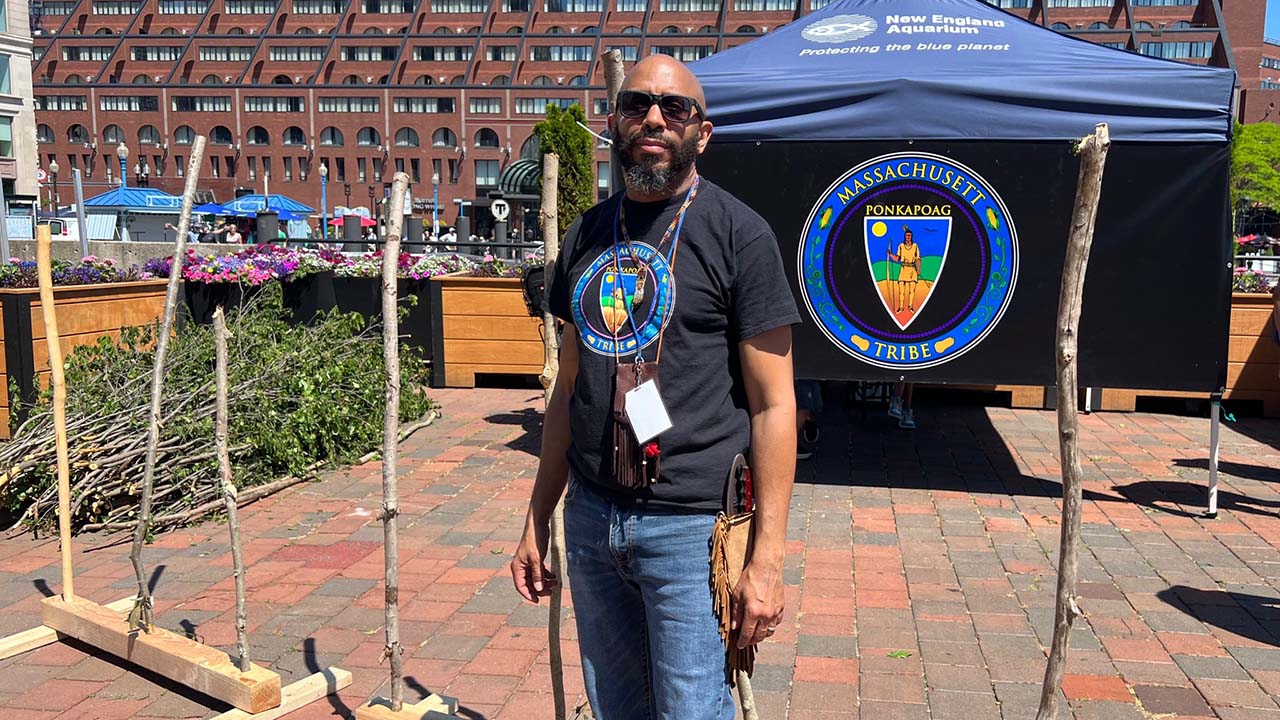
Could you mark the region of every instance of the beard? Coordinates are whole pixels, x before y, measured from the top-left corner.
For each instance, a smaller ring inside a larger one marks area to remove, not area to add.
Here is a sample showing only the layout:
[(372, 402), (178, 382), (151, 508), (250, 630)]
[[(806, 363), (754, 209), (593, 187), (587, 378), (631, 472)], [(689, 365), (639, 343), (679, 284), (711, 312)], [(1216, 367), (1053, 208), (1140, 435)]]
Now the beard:
[[(672, 143), (662, 138), (662, 131), (646, 132), (642, 129), (621, 140), (618, 147), (626, 188), (650, 195), (668, 194), (678, 184), (695, 161), (697, 154), (698, 135)], [(640, 141), (655, 139), (664, 144), (670, 153), (670, 159), (665, 166), (660, 166), (661, 160), (647, 155), (641, 160), (634, 159), (633, 151)]]

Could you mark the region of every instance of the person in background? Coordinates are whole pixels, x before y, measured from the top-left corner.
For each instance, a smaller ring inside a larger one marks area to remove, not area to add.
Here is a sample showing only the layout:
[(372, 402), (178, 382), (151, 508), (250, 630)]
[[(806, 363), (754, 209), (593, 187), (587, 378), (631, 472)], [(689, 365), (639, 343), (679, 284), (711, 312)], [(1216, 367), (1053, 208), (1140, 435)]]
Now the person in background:
[(905, 429), (912, 430), (916, 428), (912, 406), (912, 397), (913, 383), (899, 382), (895, 384), (888, 412), (889, 416), (899, 421), (899, 427)]
[(818, 381), (797, 379), (795, 383), (795, 391), (797, 402), (797, 460), (806, 460), (810, 458), (816, 450), (820, 435), (820, 431), (817, 416), (823, 410), (823, 400), (822, 389)]
[[(199, 243), (200, 235), (199, 229), (201, 226), (193, 222), (189, 227), (188, 233), (187, 242), (192, 244)], [(179, 228), (171, 223), (165, 223), (165, 229), (168, 231), (172, 231), (176, 234)]]
[(222, 227), (226, 232), (226, 243), (231, 244), (243, 244), (244, 239), (240, 232), (239, 228), (233, 223), (227, 223)]

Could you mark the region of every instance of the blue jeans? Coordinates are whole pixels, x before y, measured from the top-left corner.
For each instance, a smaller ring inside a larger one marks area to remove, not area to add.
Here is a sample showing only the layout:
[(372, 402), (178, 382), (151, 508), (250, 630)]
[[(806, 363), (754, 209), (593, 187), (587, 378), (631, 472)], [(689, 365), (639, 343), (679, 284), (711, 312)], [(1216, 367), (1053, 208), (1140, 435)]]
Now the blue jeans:
[(709, 542), (715, 519), (711, 514), (685, 514), (619, 507), (586, 482), (571, 478), (565, 501), (565, 527), (569, 580), (576, 617), (586, 692), (597, 720), (734, 720), (735, 709), (726, 676), (724, 647), (713, 611), (709, 578)]

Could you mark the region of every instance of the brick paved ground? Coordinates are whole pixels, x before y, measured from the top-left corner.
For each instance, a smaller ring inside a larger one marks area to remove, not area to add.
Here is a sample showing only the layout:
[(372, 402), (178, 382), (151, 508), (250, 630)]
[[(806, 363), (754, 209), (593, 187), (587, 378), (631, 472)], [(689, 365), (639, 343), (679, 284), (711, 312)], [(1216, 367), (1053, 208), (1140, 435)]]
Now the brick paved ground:
[[(776, 638), (762, 649), (755, 682), (762, 717), (971, 720), (1033, 718), (1051, 625), (1059, 509), (1054, 417), (1042, 412), (954, 408), (926, 410), (915, 434), (898, 431), (878, 410), (863, 416), (827, 413), (820, 453), (802, 466), (792, 508), (787, 569), (788, 617)], [(1086, 618), (1075, 631), (1065, 694), (1077, 720), (1121, 720), (1158, 717), (1278, 720), (1280, 684), (1280, 492), (1280, 424), (1252, 420), (1226, 427), (1222, 513), (1218, 520), (1200, 520), (1207, 422), (1186, 417), (1098, 413), (1081, 419), (1087, 490), (1080, 594)], [(430, 689), (458, 697), (472, 718), (551, 718), (544, 609), (519, 603), (503, 568), (517, 540), (536, 463), (538, 394), (527, 390), (440, 391), (445, 419), (406, 442), (402, 449), (401, 616), (411, 697)], [(381, 527), (373, 518), (380, 495), (380, 465), (370, 464), (283, 492), (242, 512), (248, 547), (253, 655), (291, 681), (332, 663), (354, 672), (354, 686), (291, 717), (343, 717), (382, 685)], [(0, 662), (0, 718), (206, 717), (226, 708), (67, 642)], [(160, 623), (226, 649), (233, 643), (232, 596), (224, 525), (210, 523), (161, 535), (146, 553), (149, 566), (161, 569), (156, 599)], [(55, 543), (12, 537), (0, 542), (0, 635), (25, 629), (38, 622), (38, 597), (59, 587)], [(125, 543), (118, 537), (81, 537), (76, 560), (79, 592), (103, 603), (128, 595), (132, 579)], [(580, 696), (581, 682), (574, 643), (566, 645), (570, 692)]]

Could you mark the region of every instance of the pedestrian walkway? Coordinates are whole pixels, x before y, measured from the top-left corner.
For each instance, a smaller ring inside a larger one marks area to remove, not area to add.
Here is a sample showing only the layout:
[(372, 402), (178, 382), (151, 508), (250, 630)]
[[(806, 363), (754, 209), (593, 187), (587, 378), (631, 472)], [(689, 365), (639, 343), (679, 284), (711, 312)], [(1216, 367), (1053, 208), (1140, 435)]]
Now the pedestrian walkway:
[[(786, 620), (760, 653), (754, 683), (761, 719), (1020, 720), (1034, 718), (1052, 625), (1060, 492), (1054, 413), (974, 408), (928, 409), (914, 433), (903, 432), (880, 411), (848, 415), (829, 407), (815, 459), (800, 464), (788, 537)], [(1161, 717), (1279, 720), (1280, 668), (1280, 423), (1251, 420), (1224, 426), (1221, 515), (1203, 520), (1208, 422), (1202, 419), (1136, 414), (1097, 414), (1080, 418), (1086, 496), (1080, 594), (1084, 617), (1073, 634), (1062, 718), (1121, 720)], [(409, 700), (431, 691), (458, 697), (464, 718), (492, 720), (552, 718), (545, 607), (522, 603), (512, 588), (506, 566), (517, 542), (538, 458), (541, 393), (524, 390), (437, 391), (444, 417), (402, 444), (401, 622)], [(250, 652), (289, 682), (331, 664), (353, 671), (352, 687), (289, 717), (345, 717), (384, 684), (381, 577), (380, 464), (370, 463), (280, 493), (241, 511), (249, 571)], [(228, 708), (67, 641), (0, 662), (0, 718), (204, 718)], [(146, 550), (147, 566), (156, 569), (156, 615), (161, 625), (230, 651), (234, 645), (233, 594), (225, 524), (210, 522), (161, 535)], [(0, 539), (0, 635), (38, 625), (40, 597), (60, 589), (56, 539)], [(126, 535), (77, 538), (77, 593), (104, 603), (129, 595), (133, 582)], [(581, 704), (580, 668), (571, 620), (565, 626), (566, 684)]]

